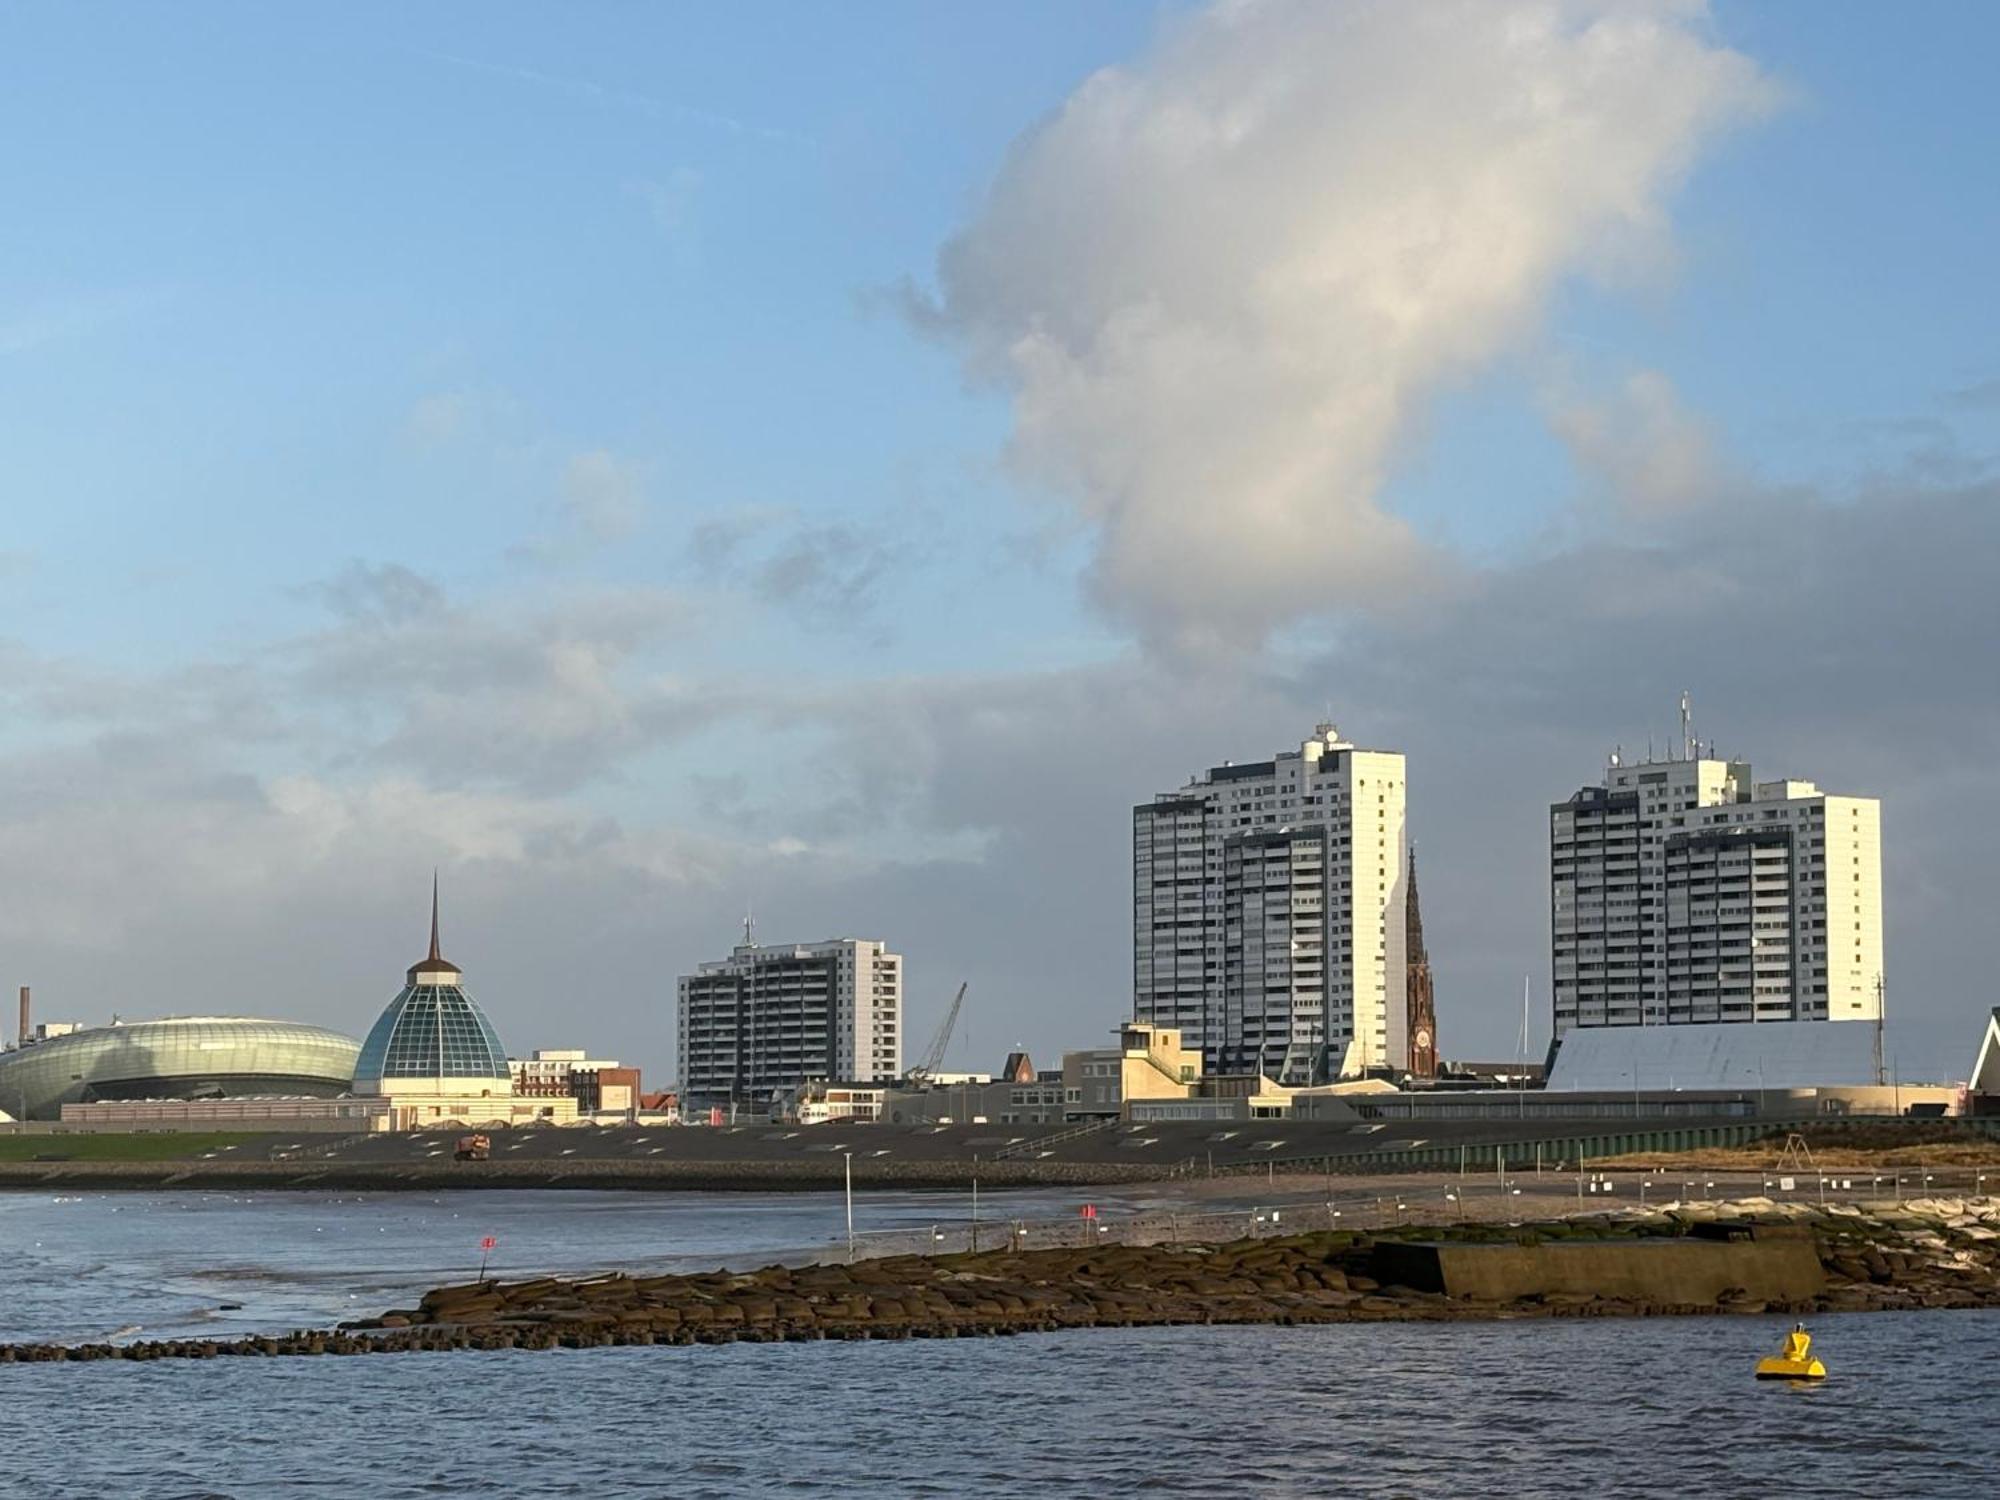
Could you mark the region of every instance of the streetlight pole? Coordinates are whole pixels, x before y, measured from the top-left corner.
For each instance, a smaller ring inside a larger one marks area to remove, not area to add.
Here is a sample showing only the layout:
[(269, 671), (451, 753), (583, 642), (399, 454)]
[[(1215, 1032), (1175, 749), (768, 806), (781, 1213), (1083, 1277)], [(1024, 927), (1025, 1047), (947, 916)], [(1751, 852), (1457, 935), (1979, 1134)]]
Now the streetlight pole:
[(972, 1157), (972, 1212), (971, 1249), (973, 1253), (978, 1253), (978, 1244), (979, 1207), (977, 1170), (978, 1164), (978, 1156), (975, 1152)]
[(852, 1186), (852, 1151), (843, 1153), (846, 1225), (849, 1264), (853, 1262), (855, 1250), (855, 1237)]

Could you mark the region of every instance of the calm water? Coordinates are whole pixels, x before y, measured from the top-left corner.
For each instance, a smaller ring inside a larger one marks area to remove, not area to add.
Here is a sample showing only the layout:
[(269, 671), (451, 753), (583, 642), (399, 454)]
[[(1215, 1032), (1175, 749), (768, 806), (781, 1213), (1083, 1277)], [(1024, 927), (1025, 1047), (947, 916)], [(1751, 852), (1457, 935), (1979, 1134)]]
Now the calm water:
[[(845, 1238), (844, 1208), (839, 1194), (707, 1194), (468, 1190), (436, 1194), (0, 1193), (0, 1264), (9, 1268), (0, 1306), (0, 1341), (101, 1339), (113, 1336), (242, 1333), (314, 1326), (408, 1302), (432, 1286), (477, 1275), (482, 1237), (497, 1239), (490, 1270), (500, 1276), (751, 1266), (809, 1255)], [(869, 1193), (855, 1198), (859, 1233), (905, 1231), (970, 1212), (964, 1197), (933, 1193)], [(987, 1194), (983, 1215), (1040, 1218), (1074, 1212), (1074, 1192)], [(1124, 1200), (1136, 1206), (1152, 1200), (1137, 1191)]]
[[(2000, 1464), (2000, 1313), (1825, 1316), (1814, 1327), (1835, 1377), (1816, 1390), (1757, 1384), (1752, 1361), (1779, 1341), (1780, 1320), (1713, 1319), (1299, 1329), (1160, 1329), (960, 1341), (398, 1356), (384, 1358), (0, 1367), (0, 1402), (18, 1435), (0, 1464), (0, 1496), (432, 1496), (1053, 1495), (1639, 1495), (1988, 1496)], [(0, 1237), (10, 1268), (9, 1325), (78, 1336), (113, 1316), (165, 1326), (218, 1285), (266, 1298), (238, 1314), (264, 1324), (277, 1309), (339, 1309), (364, 1290), (434, 1281), (447, 1249), (489, 1229), (549, 1266), (735, 1259), (825, 1239), (827, 1202), (548, 1194), (421, 1200), (138, 1198), (0, 1202)], [(935, 1201), (872, 1199), (863, 1213), (922, 1223)]]

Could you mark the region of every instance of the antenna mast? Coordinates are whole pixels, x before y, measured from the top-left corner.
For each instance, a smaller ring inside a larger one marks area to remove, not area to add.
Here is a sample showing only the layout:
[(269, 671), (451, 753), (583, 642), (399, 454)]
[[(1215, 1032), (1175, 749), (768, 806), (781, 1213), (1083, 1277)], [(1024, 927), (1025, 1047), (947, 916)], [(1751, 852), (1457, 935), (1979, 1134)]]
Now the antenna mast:
[(1691, 729), (1691, 704), (1690, 693), (1684, 689), (1680, 699), (1680, 717), (1683, 760), (1691, 761), (1696, 758)]
[(1874, 1053), (1875, 1083), (1879, 1087), (1886, 1086), (1887, 1082), (1885, 1063), (1885, 1022), (1886, 1014), (1884, 976), (1878, 971), (1875, 987), (1877, 1006), (1877, 1014), (1875, 1020)]

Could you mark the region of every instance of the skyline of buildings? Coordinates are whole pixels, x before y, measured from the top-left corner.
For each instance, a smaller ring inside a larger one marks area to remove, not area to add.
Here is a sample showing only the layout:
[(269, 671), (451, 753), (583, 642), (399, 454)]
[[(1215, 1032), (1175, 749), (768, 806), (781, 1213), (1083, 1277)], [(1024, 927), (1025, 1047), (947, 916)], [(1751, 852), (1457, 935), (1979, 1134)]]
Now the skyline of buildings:
[(1404, 756), (1357, 747), (1323, 721), (1298, 750), (1243, 764), (1226, 762), (1133, 809), (1133, 1018), (1177, 1030), (1213, 1073), (1263, 1071), (1281, 1082), (1312, 1084), (1403, 1063), (1407, 1047), (1404, 877), (1407, 853)]
[[(1133, 808), (1133, 1019), (1179, 1032), (1211, 1075), (1262, 1075), (1296, 1088), (1372, 1073), (1430, 1077), (1442, 1062), (1431, 972), (1418, 904), (1403, 754), (1357, 747), (1324, 722), (1298, 749), (1244, 765), (1226, 761)], [(1757, 780), (1749, 760), (1717, 758), (1686, 736), (1679, 754), (1630, 764), (1615, 751), (1601, 781), (1550, 807), (1551, 1026), (1556, 1039), (1579, 1027), (1875, 1019), (1880, 1015), (1883, 966), (1880, 801), (1826, 792), (1803, 778)], [(674, 1077), (691, 1103), (765, 1101), (811, 1080), (889, 1082), (904, 1072), (903, 958), (875, 939), (760, 946), (746, 921), (744, 944), (678, 980)], [(438, 947), (435, 886), (430, 949), (370, 1034), (354, 1074), (357, 1094), (419, 1094), (438, 1118), (455, 1098), (571, 1093), (569, 1074), (619, 1068), (574, 1050), (510, 1059)], [(619, 1098), (638, 1095), (637, 1071), (609, 1078)]]

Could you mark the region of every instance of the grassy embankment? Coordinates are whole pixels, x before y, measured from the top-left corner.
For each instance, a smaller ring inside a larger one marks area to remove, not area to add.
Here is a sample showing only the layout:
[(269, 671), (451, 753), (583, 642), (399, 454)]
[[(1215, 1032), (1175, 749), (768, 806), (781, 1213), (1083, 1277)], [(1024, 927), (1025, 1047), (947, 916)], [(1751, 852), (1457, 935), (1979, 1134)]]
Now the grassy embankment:
[[(1948, 1168), (2000, 1167), (2000, 1141), (1953, 1121), (1939, 1121), (1934, 1125), (1918, 1126), (1816, 1125), (1798, 1133), (1810, 1155), (1811, 1166), (1803, 1169)], [(1781, 1131), (1743, 1146), (1679, 1152), (1638, 1153), (1590, 1163), (1594, 1167), (1679, 1171), (1746, 1171), (1797, 1170), (1804, 1166), (1796, 1152), (1787, 1160), (1788, 1133)]]
[(226, 1146), (238, 1148), (228, 1154), (253, 1160), (250, 1149), (263, 1146), (264, 1137), (236, 1132), (153, 1132), (149, 1133), (29, 1134), (0, 1136), (0, 1163), (47, 1161), (89, 1161), (160, 1162), (199, 1159)]

